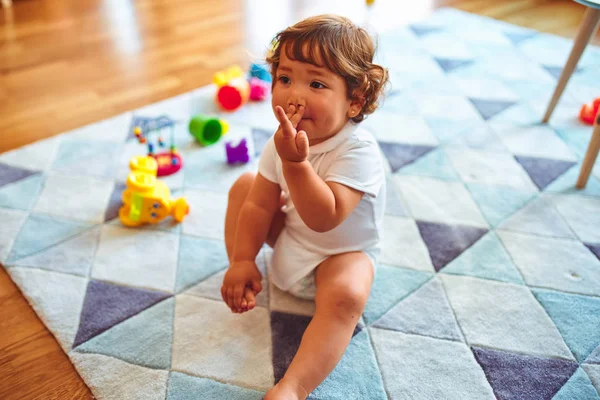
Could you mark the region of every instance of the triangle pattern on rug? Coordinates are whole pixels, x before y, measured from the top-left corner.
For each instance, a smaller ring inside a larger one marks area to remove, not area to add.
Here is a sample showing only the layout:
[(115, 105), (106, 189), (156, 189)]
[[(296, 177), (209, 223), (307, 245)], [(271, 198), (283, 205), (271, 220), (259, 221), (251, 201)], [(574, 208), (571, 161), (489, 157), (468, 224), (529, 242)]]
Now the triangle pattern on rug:
[(169, 372), (164, 370), (151, 369), (131, 364), (115, 358), (99, 354), (80, 353), (73, 351), (68, 355), (87, 385), (98, 399), (165, 399)]
[(475, 183), (468, 183), (466, 185), (472, 197), (479, 207), (482, 213), (491, 226), (495, 227), (520, 208), (535, 196), (536, 192), (519, 190), (506, 187), (500, 187), (491, 185), (487, 185)]
[(476, 124), (480, 124), (482, 121), (465, 121), (463, 120), (457, 121), (445, 118), (426, 117), (425, 120), (431, 131), (440, 143), (446, 143), (456, 137), (472, 129)]
[(13, 262), (19, 259), (33, 254), (52, 246), (76, 235), (90, 228), (95, 225), (55, 217), (51, 217), (43, 215), (31, 214), (24, 224), (14, 244), (9, 257), (9, 262)]
[(399, 170), (398, 173), (402, 175), (410, 175), (423, 176), (435, 178), (448, 181), (454, 181), (458, 180), (458, 176), (453, 167), (449, 159), (443, 151), (438, 148), (430, 152), (419, 159)]
[(394, 172), (418, 159), (435, 148), (430, 146), (412, 145), (388, 142), (380, 142), (379, 143), (381, 149), (389, 162), (392, 172)]
[(34, 174), (28, 177), (4, 186), (0, 188), (0, 207), (10, 208), (28, 211), (32, 207), (41, 191), (42, 185), (44, 181), (44, 176), (41, 174)]
[(456, 225), (452, 226), (444, 224), (420, 221), (416, 221), (421, 235), (428, 249), (434, 268), (438, 272), (483, 236), (488, 230), (483, 228), (461, 225)]
[(400, 191), (392, 181), (389, 176), (385, 179), (387, 180), (386, 191), (386, 203), (385, 212), (387, 215), (391, 215), (399, 217), (404, 217), (409, 215), (407, 208), (404, 201), (401, 196)]
[(534, 295), (544, 308), (553, 321), (567, 344), (579, 362), (583, 362), (596, 347), (600, 345), (600, 299), (594, 297), (574, 294), (570, 294), (543, 289), (531, 289)]
[(417, 24), (413, 24), (409, 26), (410, 30), (418, 37), (422, 37), (427, 35), (428, 34), (437, 32), (441, 30), (439, 27), (431, 26)]
[(449, 146), (454, 147), (465, 147), (484, 150), (495, 151), (506, 151), (506, 148), (497, 135), (492, 131), (490, 127), (485, 124), (481, 124), (467, 130), (449, 141)]
[(381, 328), (394, 330), (412, 334), (424, 335), (436, 338), (458, 341), (462, 341), (462, 336), (440, 281), (434, 277), (395, 306), (376, 322), (373, 326)]
[[(544, 66), (544, 69), (548, 71), (554, 78), (558, 80), (560, 77), (562, 73), (563, 69), (563, 67), (551, 66)], [(581, 68), (575, 68), (575, 69), (572, 73), (572, 74), (576, 74), (580, 72), (581, 72)]]
[(28, 169), (17, 167), (2, 163), (0, 163), (0, 187), (2, 187), (9, 184), (26, 178), (32, 175), (40, 173), (38, 171), (33, 171)]
[(110, 356), (138, 365), (150, 368), (163, 369), (171, 369), (171, 351), (173, 335), (174, 299), (171, 297), (148, 308), (105, 331), (77, 347), (76, 351), (80, 352), (102, 354)]
[(451, 72), (459, 68), (465, 67), (473, 64), (474, 60), (449, 59), (444, 58), (435, 58), (435, 60), (443, 70), (447, 73)]
[(569, 169), (567, 172), (561, 175), (545, 188), (545, 192), (553, 193), (586, 195), (600, 197), (600, 180), (593, 175), (589, 176), (588, 181), (584, 189), (578, 189), (575, 187), (581, 168), (581, 164), (578, 164)]
[(180, 236), (179, 259), (176, 280), (175, 290), (178, 293), (228, 267), (229, 263), (224, 242), (182, 235)]
[(522, 233), (561, 238), (575, 238), (571, 229), (549, 199), (543, 197), (539, 197), (518, 211), (498, 227), (499, 229), (512, 231)]
[(264, 129), (256, 128), (252, 128), (252, 135), (254, 146), (255, 156), (259, 156), (261, 154), (264, 147), (267, 142), (273, 134), (272, 132)]
[(360, 399), (383, 399), (387, 398), (380, 370), (378, 366), (368, 333), (367, 331), (363, 331), (355, 335), (346, 349), (341, 359), (334, 369), (327, 377), (311, 394), (310, 398), (319, 399), (337, 400)]
[(468, 98), (473, 105), (478, 111), (484, 120), (488, 120), (498, 114), (513, 106), (517, 102), (511, 101), (491, 100), (472, 98)]
[(595, 245), (589, 244), (585, 244), (588, 249), (600, 260), (600, 245), (598, 244), (593, 244)]
[(443, 269), (443, 273), (458, 275), (463, 275), (512, 283), (520, 284), (524, 284), (522, 277), (498, 238), (494, 232), (488, 232), (485, 236), (451, 262)]
[(40, 252), (23, 258), (15, 262), (15, 266), (39, 268), (87, 277), (92, 264), (99, 241), (100, 235), (100, 227), (95, 227), (90, 230)]
[(73, 344), (74, 348), (125, 320), (166, 298), (171, 294), (132, 287), (121, 286), (105, 282), (91, 280), (88, 285), (80, 320), (79, 328)]
[(173, 371), (169, 378), (167, 400), (197, 400), (200, 393), (203, 398), (214, 400), (263, 400), (265, 393), (228, 384), (217, 382), (207, 378), (197, 377)]
[(384, 265), (378, 265), (371, 293), (363, 312), (363, 316), (366, 324), (369, 325), (377, 320), (400, 301), (421, 286), (432, 277), (432, 273)]
[(119, 216), (119, 210), (123, 203), (122, 198), (123, 193), (126, 188), (125, 184), (121, 182), (115, 182), (115, 184), (108, 203), (106, 210), (105, 209), (104, 222), (106, 222), (115, 219)]
[(561, 359), (549, 359), (532, 356), (515, 354), (503, 351), (481, 348), (471, 347), (477, 361), (481, 366), (495, 394), (499, 400), (510, 399), (551, 399), (569, 379), (578, 367), (576, 363)]
[(275, 383), (282, 379), (299, 347), (303, 335), (312, 317), (271, 311), (271, 330), (273, 351), (272, 352)]
[(596, 400), (600, 400), (600, 396), (594, 387), (590, 379), (584, 370), (580, 366), (567, 382), (557, 393), (551, 400), (570, 400), (577, 399)]
[(600, 344), (588, 357), (585, 361), (586, 363), (593, 364), (600, 364)]
[(544, 189), (551, 183), (575, 164), (574, 162), (558, 160), (520, 156), (515, 156), (515, 158), (522, 166), (540, 190)]
[(512, 43), (516, 45), (519, 44), (524, 41), (534, 37), (537, 34), (534, 32), (504, 32), (504, 34)]

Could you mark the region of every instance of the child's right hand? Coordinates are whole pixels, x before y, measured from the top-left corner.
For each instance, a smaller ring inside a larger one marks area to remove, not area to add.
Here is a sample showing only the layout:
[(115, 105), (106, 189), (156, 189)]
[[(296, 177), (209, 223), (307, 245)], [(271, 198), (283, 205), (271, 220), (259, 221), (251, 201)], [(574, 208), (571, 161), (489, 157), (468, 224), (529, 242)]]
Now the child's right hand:
[(262, 276), (254, 261), (238, 261), (231, 264), (225, 275), (221, 290), (221, 294), (224, 301), (233, 313), (241, 313), (253, 309), (256, 303), (255, 297), (262, 289), (261, 281)]

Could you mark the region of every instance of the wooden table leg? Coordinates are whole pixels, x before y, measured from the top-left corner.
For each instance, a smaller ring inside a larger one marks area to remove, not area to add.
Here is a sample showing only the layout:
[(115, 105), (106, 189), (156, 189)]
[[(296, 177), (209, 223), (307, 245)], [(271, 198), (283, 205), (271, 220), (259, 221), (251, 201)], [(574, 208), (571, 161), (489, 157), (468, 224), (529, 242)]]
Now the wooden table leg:
[(584, 189), (586, 185), (592, 170), (597, 157), (600, 150), (600, 110), (599, 110), (595, 120), (595, 124), (594, 129), (582, 166), (578, 180), (576, 186), (577, 189)]
[(574, 44), (567, 62), (562, 72), (558, 83), (547, 110), (543, 119), (543, 124), (548, 122), (578, 62), (586, 47), (596, 30), (600, 21), (600, 9), (588, 7), (579, 28)]

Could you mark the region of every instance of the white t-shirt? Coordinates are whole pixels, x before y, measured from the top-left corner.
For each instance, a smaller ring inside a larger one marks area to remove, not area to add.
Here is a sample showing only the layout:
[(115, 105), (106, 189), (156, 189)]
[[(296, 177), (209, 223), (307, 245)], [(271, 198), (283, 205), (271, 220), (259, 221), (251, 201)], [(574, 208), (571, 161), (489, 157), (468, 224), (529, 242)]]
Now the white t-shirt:
[(282, 162), (276, 150), (273, 137), (268, 140), (263, 150), (258, 169), (259, 173), (266, 179), (279, 185), (287, 199), (286, 204), (282, 209), (286, 216), (285, 226), (278, 239), (273, 252), (271, 279), (281, 290), (287, 290), (330, 256), (351, 251), (364, 251), (374, 263), (379, 254), (385, 205), (385, 175), (382, 157), (377, 143), (372, 134), (350, 121), (338, 134), (325, 141), (310, 147), (308, 160), (318, 175), (326, 182), (336, 182), (365, 193), (357, 207), (353, 211), (340, 225), (328, 232), (319, 233), (308, 228), (299, 215), (292, 201), (282, 170)]

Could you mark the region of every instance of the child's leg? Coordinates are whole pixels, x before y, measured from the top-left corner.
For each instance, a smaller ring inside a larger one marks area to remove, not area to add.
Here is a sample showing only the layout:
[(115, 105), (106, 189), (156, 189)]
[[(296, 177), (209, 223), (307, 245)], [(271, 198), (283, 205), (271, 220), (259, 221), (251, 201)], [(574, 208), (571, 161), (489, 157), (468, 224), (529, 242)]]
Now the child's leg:
[[(225, 220), (225, 230), (224, 228), (226, 249), (230, 262), (233, 254), (233, 250), (239, 216), (242, 206), (248, 195), (256, 177), (256, 173), (248, 172), (241, 175), (232, 186), (229, 192), (228, 198), (228, 202)], [(267, 237), (266, 243), (273, 247), (284, 225), (285, 219), (285, 214), (279, 210), (275, 215), (271, 224), (271, 227)]]
[(316, 269), (316, 311), (302, 338), (300, 346), (285, 375), (278, 385), (267, 393), (266, 399), (291, 398), (304, 398), (324, 380), (339, 362), (348, 345), (368, 298), (373, 280), (373, 268), (370, 260), (363, 252), (353, 252), (330, 257)]

